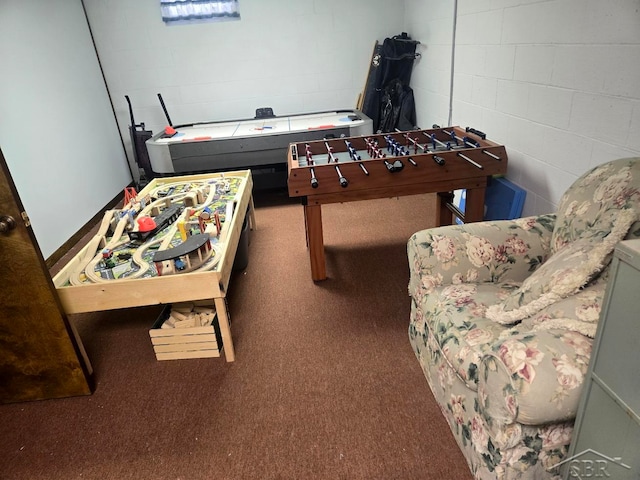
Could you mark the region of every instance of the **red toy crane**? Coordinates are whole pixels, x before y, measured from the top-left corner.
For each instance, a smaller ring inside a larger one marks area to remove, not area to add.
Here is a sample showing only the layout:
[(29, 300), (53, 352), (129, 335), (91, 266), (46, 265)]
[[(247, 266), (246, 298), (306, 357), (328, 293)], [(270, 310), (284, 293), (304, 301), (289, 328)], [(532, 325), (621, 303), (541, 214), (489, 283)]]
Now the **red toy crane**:
[(137, 193), (134, 187), (125, 187), (124, 192), (124, 205), (126, 205), (135, 202), (137, 197)]

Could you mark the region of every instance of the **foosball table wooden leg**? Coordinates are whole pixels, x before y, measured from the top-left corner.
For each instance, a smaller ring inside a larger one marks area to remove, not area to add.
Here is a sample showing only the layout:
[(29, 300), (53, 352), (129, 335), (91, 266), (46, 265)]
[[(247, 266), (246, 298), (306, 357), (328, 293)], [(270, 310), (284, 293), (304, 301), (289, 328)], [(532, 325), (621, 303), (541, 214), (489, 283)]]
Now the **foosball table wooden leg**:
[(453, 215), (451, 211), (448, 206), (449, 203), (453, 201), (453, 193), (449, 192), (440, 192), (436, 195), (437, 201), (435, 213), (436, 215), (435, 222), (436, 220), (436, 226), (444, 226), (451, 225), (453, 221)]
[(306, 233), (308, 241), (309, 254), (312, 274), (312, 279), (316, 281), (326, 280), (326, 267), (323, 238), (322, 222), (321, 205), (305, 205)]
[(485, 195), (486, 191), (486, 187), (481, 187), (477, 188), (471, 188), (467, 189), (466, 194), (465, 223), (478, 222), (484, 220)]

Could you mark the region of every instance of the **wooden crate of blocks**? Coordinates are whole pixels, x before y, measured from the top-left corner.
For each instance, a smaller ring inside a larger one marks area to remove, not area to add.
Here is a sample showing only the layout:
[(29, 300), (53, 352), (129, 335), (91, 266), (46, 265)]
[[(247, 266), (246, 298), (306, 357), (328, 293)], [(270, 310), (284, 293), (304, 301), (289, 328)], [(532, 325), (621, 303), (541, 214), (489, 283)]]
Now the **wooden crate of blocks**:
[(222, 350), (222, 341), (214, 306), (204, 304), (200, 302), (184, 302), (179, 304), (167, 305), (149, 331), (150, 337), (157, 360), (166, 360), (219, 357)]

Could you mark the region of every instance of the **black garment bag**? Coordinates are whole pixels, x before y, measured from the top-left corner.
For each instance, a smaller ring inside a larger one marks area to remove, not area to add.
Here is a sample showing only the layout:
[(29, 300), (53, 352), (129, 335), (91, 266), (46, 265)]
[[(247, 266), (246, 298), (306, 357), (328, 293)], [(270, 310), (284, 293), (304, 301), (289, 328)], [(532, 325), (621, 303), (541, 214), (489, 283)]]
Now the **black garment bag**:
[[(415, 52), (419, 42), (412, 39), (405, 32), (390, 38), (386, 38), (383, 43), (375, 46), (365, 89), (362, 112), (373, 120), (373, 132), (384, 131), (391, 131), (395, 128), (401, 128), (396, 124), (392, 124), (390, 117), (386, 117), (384, 130), (381, 129), (381, 113), (390, 111), (389, 101), (393, 102), (392, 97), (399, 101), (401, 92), (398, 86), (398, 81), (405, 93), (404, 99), (409, 100), (405, 108), (412, 108), (408, 103), (413, 104), (413, 112), (406, 112), (402, 114), (406, 121), (415, 123), (415, 106), (413, 102), (413, 94), (409, 86), (414, 62), (421, 54)], [(400, 119), (400, 114), (395, 117)]]

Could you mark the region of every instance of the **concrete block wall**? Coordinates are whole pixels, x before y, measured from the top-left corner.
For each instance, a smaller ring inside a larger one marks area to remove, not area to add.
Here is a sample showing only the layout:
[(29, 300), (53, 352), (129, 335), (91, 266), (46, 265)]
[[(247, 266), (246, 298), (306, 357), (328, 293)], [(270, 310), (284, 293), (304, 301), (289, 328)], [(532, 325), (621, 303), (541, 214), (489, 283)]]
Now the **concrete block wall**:
[[(507, 177), (527, 190), (524, 215), (554, 211), (562, 194), (580, 174), (592, 167), (615, 158), (640, 155), (640, 3), (636, 0), (497, 0), (491, 1), (459, 0), (457, 8), (452, 124), (472, 126), (486, 132), (489, 138), (507, 146), (510, 164)], [(433, 97), (443, 99), (448, 92), (444, 68), (430, 64), (420, 66), (425, 72), (414, 76), (413, 89), (429, 95), (416, 96), (419, 103), (433, 104)], [(406, 0), (407, 23), (441, 10), (441, 0), (417, 1)], [(418, 121), (425, 124), (442, 122), (443, 112), (441, 107), (419, 109)], [(446, 51), (446, 35), (438, 37), (437, 50)]]
[(404, 16), (403, 5), (383, 0), (312, 0), (282, 1), (240, 0), (241, 21), (168, 26), (162, 22), (158, 0), (84, 0), (85, 6), (127, 151), (131, 153), (128, 126), (130, 122), (125, 96), (129, 95), (133, 105), (136, 122), (143, 122), (156, 133), (168, 124), (156, 95), (161, 92), (173, 124), (246, 118), (253, 118), (256, 108), (270, 106), (277, 115), (282, 115), (354, 107), (364, 86), (374, 43), (402, 32)]

